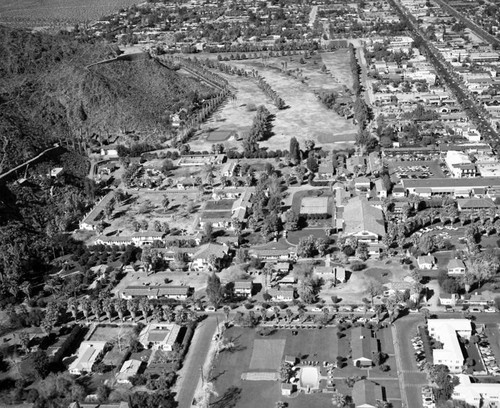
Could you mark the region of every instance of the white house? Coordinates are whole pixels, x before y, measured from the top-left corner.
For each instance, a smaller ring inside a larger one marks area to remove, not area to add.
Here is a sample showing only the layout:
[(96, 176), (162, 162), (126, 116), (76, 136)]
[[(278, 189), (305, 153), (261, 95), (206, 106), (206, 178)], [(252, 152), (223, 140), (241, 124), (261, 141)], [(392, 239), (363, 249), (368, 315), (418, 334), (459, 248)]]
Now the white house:
[(85, 341), (81, 343), (78, 352), (77, 359), (70, 364), (68, 371), (72, 374), (76, 375), (80, 375), (84, 373), (90, 373), (95, 362), (99, 356), (103, 351), (105, 347), (106, 343), (105, 341)]
[(244, 296), (248, 298), (251, 297), (253, 288), (253, 282), (251, 281), (235, 281), (234, 284), (234, 292), (235, 294), (240, 296)]
[(419, 269), (428, 270), (432, 269), (435, 263), (435, 258), (429, 254), (429, 255), (420, 256), (417, 258), (417, 262)]
[(274, 288), (268, 289), (268, 293), (271, 297), (273, 301), (293, 301), (293, 300), (295, 296), (295, 288), (289, 286), (285, 286), (285, 287)]
[(459, 259), (455, 258), (456, 259), (451, 259), (448, 263), (447, 267), (448, 275), (451, 276), (460, 276), (464, 275), (466, 271), (466, 267), (463, 261)]
[(116, 374), (116, 379), (118, 383), (123, 384), (130, 384), (130, 378), (134, 376), (139, 372), (142, 362), (138, 360), (131, 359), (124, 362), (121, 368), (119, 373)]

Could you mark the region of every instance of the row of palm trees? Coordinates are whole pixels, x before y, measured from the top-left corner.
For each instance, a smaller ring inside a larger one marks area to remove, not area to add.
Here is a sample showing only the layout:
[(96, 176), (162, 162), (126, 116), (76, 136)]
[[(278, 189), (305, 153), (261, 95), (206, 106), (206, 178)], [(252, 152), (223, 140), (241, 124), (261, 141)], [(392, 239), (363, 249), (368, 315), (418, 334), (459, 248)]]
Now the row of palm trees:
[(105, 295), (95, 299), (83, 298), (79, 300), (71, 297), (67, 302), (67, 309), (72, 315), (75, 320), (78, 320), (80, 311), (88, 323), (91, 317), (98, 322), (101, 321), (101, 316), (105, 315), (110, 323), (116, 315), (120, 321), (124, 322), (126, 316), (130, 316), (133, 322), (137, 321), (139, 311), (142, 317), (147, 323), (150, 315), (152, 320), (158, 322), (174, 322), (181, 324), (196, 320), (196, 313), (185, 305), (174, 309), (171, 305), (160, 305), (152, 303), (146, 296), (139, 299), (129, 299), (115, 298)]

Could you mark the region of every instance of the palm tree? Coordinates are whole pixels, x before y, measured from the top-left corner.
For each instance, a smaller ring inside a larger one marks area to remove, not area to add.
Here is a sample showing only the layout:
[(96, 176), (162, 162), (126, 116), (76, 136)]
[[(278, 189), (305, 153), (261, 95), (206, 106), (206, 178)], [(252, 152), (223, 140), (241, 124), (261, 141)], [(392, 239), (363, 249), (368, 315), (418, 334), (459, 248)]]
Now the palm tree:
[(155, 306), (152, 311), (152, 319), (157, 322), (161, 322), (163, 319), (163, 315), (161, 307)]
[(337, 407), (341, 408), (346, 406), (347, 405), (347, 401), (345, 396), (341, 393), (337, 391), (334, 391), (333, 395), (332, 393), (332, 404), (336, 407)]
[(112, 298), (108, 297), (105, 297), (102, 303), (102, 308), (106, 314), (110, 323), (111, 323), (112, 315), (112, 314), (114, 310), (114, 306)]
[(80, 308), (83, 313), (85, 318), (87, 321), (88, 322), (91, 309), (91, 305), (89, 300), (88, 298), (84, 298), (80, 300), (79, 304)]
[(78, 307), (77, 302), (75, 298), (69, 298), (67, 302), (67, 308), (71, 313), (75, 322), (77, 321)]
[(229, 306), (227, 306), (227, 305), (223, 307), (223, 311), (227, 322), (229, 319), (230, 310), (231, 310)]
[(127, 302), (127, 308), (131, 316), (133, 321), (135, 321), (137, 312), (139, 308), (138, 301), (135, 299), (129, 299)]
[(280, 308), (278, 306), (274, 306), (273, 309), (274, 314), (276, 319), (279, 319), (280, 313)]
[(162, 205), (165, 210), (167, 210), (168, 207), (170, 203), (170, 201), (169, 197), (165, 194), (162, 199)]
[(146, 297), (142, 297), (139, 302), (139, 307), (141, 311), (143, 316), (145, 318), (146, 324), (148, 321), (148, 314), (150, 310), (151, 306), (151, 304), (148, 298)]
[(124, 315), (127, 310), (127, 302), (123, 299), (115, 299), (115, 302), (114, 307), (117, 312), (119, 317), (122, 322), (124, 321)]
[(100, 316), (102, 312), (102, 307), (100, 299), (94, 299), (91, 304), (91, 308), (95, 318), (98, 320), (96, 321), (100, 321)]
[(171, 323), (174, 319), (174, 314), (172, 310), (171, 306), (167, 305), (163, 307), (163, 319), (169, 323)]

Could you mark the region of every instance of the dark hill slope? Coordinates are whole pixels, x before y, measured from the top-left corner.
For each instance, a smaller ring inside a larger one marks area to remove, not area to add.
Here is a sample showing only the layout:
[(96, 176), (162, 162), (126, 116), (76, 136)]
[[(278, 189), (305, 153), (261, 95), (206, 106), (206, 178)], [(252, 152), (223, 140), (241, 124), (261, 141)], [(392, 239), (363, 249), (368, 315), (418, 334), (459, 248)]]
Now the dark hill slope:
[(121, 61), (85, 68), (90, 63), (116, 56), (115, 50), (103, 43), (88, 43), (65, 37), (31, 33), (21, 30), (0, 27), (0, 121), (0, 173), (31, 157), (55, 141), (86, 137), (100, 133), (105, 135), (125, 131), (134, 131), (156, 141), (169, 131), (167, 111), (174, 111), (183, 106), (189, 109), (196, 103), (196, 93), (202, 96), (209, 94), (211, 90), (192, 79), (160, 66), (153, 60)]

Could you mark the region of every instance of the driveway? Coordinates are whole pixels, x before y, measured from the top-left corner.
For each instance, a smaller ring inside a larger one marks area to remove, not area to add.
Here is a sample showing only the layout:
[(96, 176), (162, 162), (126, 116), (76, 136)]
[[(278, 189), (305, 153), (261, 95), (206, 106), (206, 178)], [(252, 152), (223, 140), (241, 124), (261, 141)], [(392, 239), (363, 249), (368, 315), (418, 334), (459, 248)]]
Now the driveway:
[(180, 407), (190, 407), (200, 379), (200, 368), (203, 364), (208, 353), (217, 325), (217, 317), (221, 322), (224, 317), (216, 315), (211, 315), (206, 319), (199, 323), (194, 335), (187, 355), (183, 367), (180, 371), (178, 380), (175, 389), (177, 393), (177, 400)]

